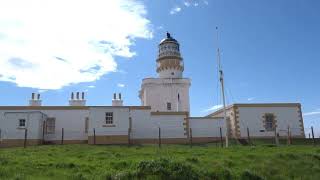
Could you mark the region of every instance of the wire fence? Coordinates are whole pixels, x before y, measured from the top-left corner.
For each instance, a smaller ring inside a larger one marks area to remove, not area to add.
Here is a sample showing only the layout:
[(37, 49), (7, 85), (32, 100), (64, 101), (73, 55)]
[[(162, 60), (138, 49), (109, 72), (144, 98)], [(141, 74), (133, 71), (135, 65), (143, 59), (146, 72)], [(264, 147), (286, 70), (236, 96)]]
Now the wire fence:
[[(190, 146), (209, 143), (221, 147), (225, 146), (225, 132), (223, 127), (215, 128), (182, 128), (168, 127), (164, 128), (158, 127), (153, 128), (139, 129), (111, 129), (94, 128), (86, 130), (66, 129), (65, 128), (57, 129), (50, 133), (40, 130), (30, 130), (25, 128), (12, 131), (5, 129), (0, 129), (0, 147), (11, 146), (24, 146), (42, 144), (73, 144), (78, 143), (101, 144), (126, 144), (130, 145), (137, 144), (153, 144), (160, 147), (164, 144), (186, 144)], [(320, 138), (315, 136), (315, 130), (313, 127), (301, 129), (302, 128), (292, 128), (288, 127), (287, 129), (261, 130), (252, 130), (248, 128), (243, 128), (236, 131), (232, 131), (228, 132), (229, 143), (231, 146), (244, 145), (249, 145), (253, 146), (258, 145), (270, 145), (274, 146), (289, 145), (320, 145)]]

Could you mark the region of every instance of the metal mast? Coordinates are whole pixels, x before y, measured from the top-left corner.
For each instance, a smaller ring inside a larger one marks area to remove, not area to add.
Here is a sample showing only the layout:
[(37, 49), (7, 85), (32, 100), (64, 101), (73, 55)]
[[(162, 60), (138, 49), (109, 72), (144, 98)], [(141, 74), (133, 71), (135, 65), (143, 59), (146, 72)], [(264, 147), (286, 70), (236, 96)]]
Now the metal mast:
[[(220, 50), (218, 44), (217, 47), (217, 58), (218, 64), (219, 78), (221, 84), (221, 88), (223, 101), (223, 111), (225, 126), (225, 143), (226, 149), (229, 145), (228, 130), (228, 124), (226, 116), (226, 103), (225, 99), (224, 82), (224, 76), (221, 64), (220, 54)], [(217, 37), (217, 44), (218, 42), (218, 27), (216, 27)]]

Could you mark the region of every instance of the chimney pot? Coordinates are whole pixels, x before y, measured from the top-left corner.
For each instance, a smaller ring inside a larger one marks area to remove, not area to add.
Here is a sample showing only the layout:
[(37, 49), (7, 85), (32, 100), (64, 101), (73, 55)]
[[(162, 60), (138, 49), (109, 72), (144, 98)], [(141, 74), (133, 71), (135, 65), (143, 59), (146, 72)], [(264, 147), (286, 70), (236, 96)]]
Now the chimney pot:
[(37, 95), (37, 99), (40, 100), (40, 94), (38, 93)]
[(121, 93), (119, 93), (119, 98), (121, 101)]
[(116, 93), (114, 93), (113, 99), (116, 99)]
[(32, 93), (32, 99), (33, 101), (35, 97), (35, 93)]
[(82, 100), (84, 100), (85, 95), (83, 91), (82, 94)]
[(76, 99), (80, 100), (79, 99), (79, 92), (77, 92), (76, 97)]
[(74, 100), (74, 93), (72, 91), (71, 95), (71, 99)]

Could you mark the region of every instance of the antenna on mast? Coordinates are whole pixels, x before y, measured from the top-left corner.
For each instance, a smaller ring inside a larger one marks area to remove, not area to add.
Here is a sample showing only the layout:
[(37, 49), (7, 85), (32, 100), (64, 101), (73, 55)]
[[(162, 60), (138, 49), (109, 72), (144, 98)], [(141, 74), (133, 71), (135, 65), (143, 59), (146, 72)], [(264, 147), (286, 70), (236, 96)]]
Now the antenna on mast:
[[(219, 78), (221, 86), (222, 95), (223, 101), (223, 111), (225, 127), (225, 143), (226, 149), (229, 145), (228, 130), (228, 124), (226, 116), (226, 103), (225, 99), (224, 84), (224, 76), (221, 64), (220, 49), (218, 44), (217, 46), (217, 60), (218, 64)], [(217, 45), (218, 43), (218, 27), (216, 27), (216, 31)]]

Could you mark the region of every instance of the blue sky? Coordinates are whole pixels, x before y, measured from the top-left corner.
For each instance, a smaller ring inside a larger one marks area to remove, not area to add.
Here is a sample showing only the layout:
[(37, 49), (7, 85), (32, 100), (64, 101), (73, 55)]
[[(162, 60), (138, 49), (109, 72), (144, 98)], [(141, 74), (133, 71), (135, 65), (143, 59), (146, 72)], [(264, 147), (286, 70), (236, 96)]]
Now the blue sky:
[[(320, 1), (285, 0), (281, 1), (275, 0), (203, 0), (193, 1), (189, 0), (99, 1), (90, 1), (90, 5), (77, 2), (77, 6), (73, 6), (75, 1), (61, 5), (62, 1), (51, 1), (50, 3), (32, 0), (20, 5), (16, 2), (0, 2), (0, 105), (26, 105), (32, 92), (41, 91), (44, 105), (67, 105), (69, 96), (72, 91), (87, 91), (87, 105), (110, 105), (113, 92), (122, 92), (125, 105), (141, 105), (138, 96), (141, 80), (146, 77), (156, 77), (155, 62), (158, 44), (168, 30), (180, 43), (185, 65), (184, 76), (192, 79), (192, 84), (190, 89), (191, 115), (200, 116), (208, 114), (208, 109), (221, 104), (217, 75), (215, 26), (218, 26), (220, 35), (219, 45), (222, 51), (222, 62), (225, 73), (227, 97), (227, 103), (294, 102), (298, 102), (302, 104), (306, 127), (315, 126), (320, 130), (320, 85), (319, 81), (320, 53)], [(31, 13), (29, 8), (37, 10)]]

